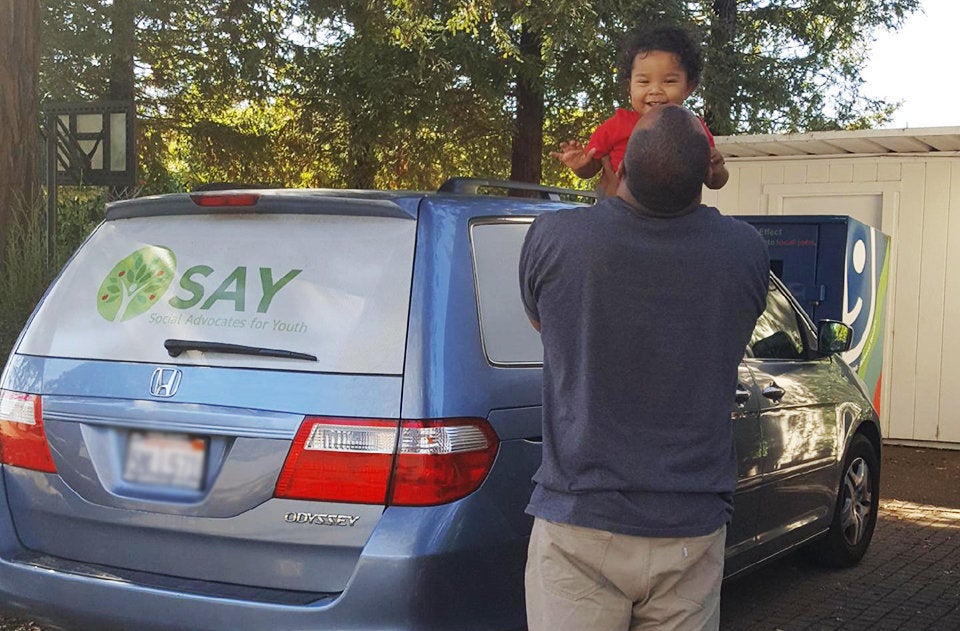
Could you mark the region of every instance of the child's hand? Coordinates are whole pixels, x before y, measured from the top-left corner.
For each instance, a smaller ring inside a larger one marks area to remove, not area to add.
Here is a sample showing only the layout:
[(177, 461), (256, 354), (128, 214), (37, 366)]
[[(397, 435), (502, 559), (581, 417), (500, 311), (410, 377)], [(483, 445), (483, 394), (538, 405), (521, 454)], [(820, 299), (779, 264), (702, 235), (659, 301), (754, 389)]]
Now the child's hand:
[(723, 166), (725, 162), (724, 156), (722, 155), (716, 147), (710, 147), (710, 162), (711, 168), (716, 168), (719, 166)]
[(594, 157), (597, 149), (594, 148), (587, 151), (583, 145), (578, 141), (574, 140), (560, 143), (560, 152), (550, 152), (551, 156), (557, 158), (562, 163), (576, 173), (580, 178), (588, 178), (593, 176), (600, 170), (601, 166), (599, 162)]
[(722, 154), (714, 147), (710, 147), (710, 161), (705, 184), (709, 189), (718, 189), (723, 187), (729, 179), (729, 174), (725, 166), (725, 160)]

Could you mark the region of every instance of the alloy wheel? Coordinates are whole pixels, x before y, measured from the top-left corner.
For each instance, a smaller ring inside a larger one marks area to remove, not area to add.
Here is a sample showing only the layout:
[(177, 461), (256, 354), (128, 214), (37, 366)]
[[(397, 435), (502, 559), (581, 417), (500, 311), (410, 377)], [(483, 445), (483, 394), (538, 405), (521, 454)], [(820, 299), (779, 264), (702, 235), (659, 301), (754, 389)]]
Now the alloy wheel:
[(869, 519), (874, 508), (870, 467), (863, 458), (859, 457), (850, 462), (844, 475), (843, 498), (841, 513), (841, 526), (844, 538), (850, 546), (855, 546), (860, 543), (865, 533)]

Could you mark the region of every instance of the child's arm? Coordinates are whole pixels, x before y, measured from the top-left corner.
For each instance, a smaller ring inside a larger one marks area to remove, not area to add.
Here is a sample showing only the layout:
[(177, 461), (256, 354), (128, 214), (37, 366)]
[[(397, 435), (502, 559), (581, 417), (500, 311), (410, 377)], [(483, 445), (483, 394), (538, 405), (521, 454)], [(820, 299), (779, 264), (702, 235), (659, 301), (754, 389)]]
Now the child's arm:
[(729, 178), (729, 173), (726, 168), (724, 163), (725, 161), (723, 155), (714, 147), (710, 147), (711, 155), (709, 167), (705, 181), (707, 188), (715, 190), (723, 187), (727, 182)]
[(595, 148), (586, 151), (584, 146), (579, 142), (575, 140), (565, 142), (560, 142), (560, 152), (551, 152), (550, 155), (556, 158), (573, 171), (578, 177), (586, 179), (594, 176), (601, 170), (602, 166), (599, 160), (593, 157), (597, 150)]

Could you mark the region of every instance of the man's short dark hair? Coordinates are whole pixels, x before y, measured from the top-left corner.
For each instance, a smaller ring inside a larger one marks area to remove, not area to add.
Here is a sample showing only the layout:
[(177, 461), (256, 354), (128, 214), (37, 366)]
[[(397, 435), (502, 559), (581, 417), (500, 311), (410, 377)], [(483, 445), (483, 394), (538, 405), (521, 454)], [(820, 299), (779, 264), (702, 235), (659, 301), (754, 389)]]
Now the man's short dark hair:
[(681, 66), (685, 71), (689, 82), (695, 84), (699, 83), (703, 65), (702, 51), (691, 31), (679, 25), (660, 23), (654, 23), (640, 27), (629, 33), (622, 43), (618, 68), (618, 81), (622, 84), (629, 84), (635, 59), (638, 54), (654, 51), (662, 51), (675, 54), (678, 58)]
[(637, 201), (650, 211), (667, 214), (679, 212), (699, 199), (710, 162), (709, 142), (699, 122), (693, 114), (684, 108), (674, 105), (666, 105), (658, 108), (653, 115), (660, 115), (650, 128), (636, 128), (631, 135), (623, 161), (624, 176), (627, 188)]

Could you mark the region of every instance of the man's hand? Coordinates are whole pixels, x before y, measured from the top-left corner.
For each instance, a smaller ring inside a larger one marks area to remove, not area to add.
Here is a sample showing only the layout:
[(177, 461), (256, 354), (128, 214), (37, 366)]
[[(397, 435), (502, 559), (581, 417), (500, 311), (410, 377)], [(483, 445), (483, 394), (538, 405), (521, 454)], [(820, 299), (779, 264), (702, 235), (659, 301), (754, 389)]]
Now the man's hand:
[(582, 178), (588, 178), (593, 176), (602, 169), (600, 162), (594, 158), (596, 152), (595, 148), (588, 151), (585, 148), (579, 141), (573, 140), (565, 142), (560, 142), (560, 152), (551, 152), (550, 155), (558, 160), (573, 171), (577, 175)]
[(603, 190), (604, 197), (616, 196), (619, 184), (622, 177), (623, 167), (622, 162), (617, 172), (613, 168), (609, 155), (605, 155), (600, 160), (602, 171), (598, 187)]

